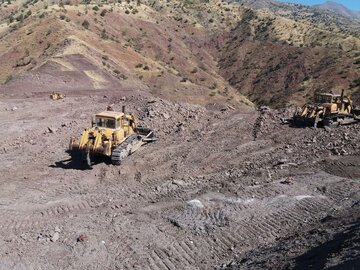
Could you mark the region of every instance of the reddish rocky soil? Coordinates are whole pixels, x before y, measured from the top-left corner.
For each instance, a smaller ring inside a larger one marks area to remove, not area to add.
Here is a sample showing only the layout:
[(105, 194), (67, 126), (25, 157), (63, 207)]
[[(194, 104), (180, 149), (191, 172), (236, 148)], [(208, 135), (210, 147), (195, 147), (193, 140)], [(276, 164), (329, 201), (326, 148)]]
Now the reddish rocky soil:
[(253, 10), (246, 10), (239, 24), (230, 33), (226, 43), (219, 50), (219, 60), (220, 72), (227, 81), (242, 94), (258, 105), (269, 105), (274, 107), (281, 108), (288, 104), (302, 104), (304, 100), (311, 100), (315, 93), (332, 91), (340, 94), (342, 89), (346, 90), (348, 94), (352, 94), (355, 103), (359, 104), (360, 86), (354, 82), (358, 77), (358, 62), (354, 61), (354, 54), (344, 51), (338, 47), (332, 47), (315, 45), (310, 47), (296, 46), (278, 38), (274, 32), (274, 25), (277, 19), (271, 18), (259, 19)]
[[(291, 110), (273, 110), (265, 107), (258, 111), (244, 107), (234, 108), (220, 103), (204, 106), (172, 102), (146, 95), (139, 91), (96, 92), (85, 94), (80, 90), (62, 100), (53, 101), (45, 94), (34, 93), (27, 96), (12, 94), (3, 95), (0, 104), (0, 119), (3, 124), (0, 148), (0, 169), (2, 176), (0, 182), (0, 269), (265, 269), (323, 269), (350, 269), (359, 265), (359, 240), (360, 161), (360, 125), (346, 126), (335, 129), (300, 129), (289, 126), (286, 121), (292, 114)], [(124, 104), (137, 115), (141, 124), (155, 129), (159, 141), (145, 146), (125, 160), (121, 166), (114, 166), (106, 159), (98, 159), (91, 170), (84, 168), (78, 160), (73, 160), (66, 151), (70, 136), (79, 136), (83, 128), (89, 125), (92, 114), (104, 109), (110, 104), (117, 110)]]

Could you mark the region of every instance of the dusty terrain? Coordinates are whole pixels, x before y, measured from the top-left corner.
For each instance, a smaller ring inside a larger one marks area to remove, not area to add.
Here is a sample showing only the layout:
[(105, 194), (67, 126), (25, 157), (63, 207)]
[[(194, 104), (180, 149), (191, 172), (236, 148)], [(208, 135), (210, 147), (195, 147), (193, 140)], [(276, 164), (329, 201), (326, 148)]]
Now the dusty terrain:
[[(360, 23), (317, 9), (271, 1), (243, 1), (239, 4), (212, 0), (174, 1), (153, 0), (110, 2), (102, 3), (94, 1), (87, 5), (80, 1), (46, 1), (28, 0), (27, 2), (16, 1), (0, 4), (0, 81), (10, 91), (26, 93), (41, 90), (50, 83), (53, 90), (100, 90), (122, 88), (140, 89), (164, 99), (205, 105), (209, 102), (221, 102), (269, 105), (275, 107), (299, 105), (313, 97), (314, 92), (329, 91), (340, 93), (343, 88), (360, 103)], [(28, 89), (30, 83), (33, 89)]]
[[(85, 4), (78, 1), (45, 1), (30, 0), (26, 2), (15, 1), (0, 4), (0, 120), (2, 124), (0, 150), (0, 269), (268, 269), (359, 269), (360, 124), (332, 129), (293, 128), (288, 121), (296, 105), (312, 98), (314, 92), (346, 89), (356, 102), (360, 103), (360, 46), (358, 22), (300, 6), (263, 1), (239, 1), (245, 5), (215, 1), (129, 1)], [(155, 129), (159, 141), (145, 146), (124, 161), (121, 166), (113, 166), (108, 159), (98, 159), (90, 171), (66, 152), (70, 137), (80, 135), (84, 127), (88, 127), (94, 113), (104, 110), (109, 104), (119, 111), (122, 105), (136, 114), (140, 124)], [(51, 101), (48, 96), (53, 90), (66, 93), (65, 100)]]
[[(338, 233), (350, 234), (347, 239), (358, 239), (358, 222), (360, 190), (359, 125), (344, 127), (335, 130), (313, 129), (297, 129), (281, 123), (291, 114), (290, 110), (276, 111), (264, 108), (260, 112), (247, 107), (230, 108), (226, 105), (216, 104), (207, 107), (171, 102), (133, 92), (124, 91), (116, 95), (93, 95), (71, 96), (59, 101), (51, 101), (48, 97), (35, 94), (27, 98), (4, 96), (0, 105), (0, 119), (6, 128), (2, 130), (1, 157), (1, 198), (0, 202), (1, 258), (1, 269), (187, 269), (288, 268), (302, 269), (305, 253), (339, 238)], [(141, 123), (157, 130), (159, 141), (144, 147), (130, 157), (119, 167), (110, 165), (108, 160), (98, 160), (92, 170), (87, 170), (65, 152), (70, 136), (78, 135), (89, 122), (92, 113), (113, 103), (116, 110), (123, 104), (138, 115)], [(358, 265), (359, 249), (355, 240), (336, 247), (336, 252), (322, 255), (323, 266)]]

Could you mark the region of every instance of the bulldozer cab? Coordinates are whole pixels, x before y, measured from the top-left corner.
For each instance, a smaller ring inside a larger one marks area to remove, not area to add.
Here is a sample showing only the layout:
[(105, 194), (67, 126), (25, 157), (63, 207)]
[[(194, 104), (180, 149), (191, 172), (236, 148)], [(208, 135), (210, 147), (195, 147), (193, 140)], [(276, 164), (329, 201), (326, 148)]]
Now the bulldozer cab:
[(337, 96), (339, 97), (341, 96), (326, 93), (322, 93), (315, 96), (315, 103), (319, 104), (323, 104), (327, 103), (329, 104), (334, 103), (335, 100)]
[(115, 119), (100, 117), (96, 116), (98, 117), (95, 117), (95, 126), (101, 128), (106, 128), (115, 129), (116, 127), (115, 122), (116, 124), (116, 120)]
[(123, 113), (119, 112), (110, 111), (106, 111), (95, 115), (95, 117), (93, 121), (93, 125), (94, 127), (111, 129), (117, 130), (126, 128), (133, 127), (134, 123), (134, 119), (133, 115), (127, 115)]

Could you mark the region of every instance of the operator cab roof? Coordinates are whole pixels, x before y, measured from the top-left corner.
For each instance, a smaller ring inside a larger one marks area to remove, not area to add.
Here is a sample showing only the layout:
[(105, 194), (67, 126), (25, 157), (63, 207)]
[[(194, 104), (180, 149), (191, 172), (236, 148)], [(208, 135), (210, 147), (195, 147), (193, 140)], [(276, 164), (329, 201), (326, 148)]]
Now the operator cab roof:
[(330, 96), (335, 97), (339, 97), (342, 95), (327, 93), (320, 93), (317, 95), (322, 96)]
[(116, 118), (116, 119), (121, 117), (125, 114), (121, 112), (109, 111), (102, 111), (104, 112), (97, 113), (96, 116), (100, 117), (115, 118)]

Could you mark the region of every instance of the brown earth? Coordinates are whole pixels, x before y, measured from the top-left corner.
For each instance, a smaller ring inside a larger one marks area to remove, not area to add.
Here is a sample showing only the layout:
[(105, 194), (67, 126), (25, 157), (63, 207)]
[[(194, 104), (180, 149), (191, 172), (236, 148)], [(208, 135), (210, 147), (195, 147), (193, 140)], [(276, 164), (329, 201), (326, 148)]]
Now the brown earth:
[[(359, 80), (360, 76), (359, 61), (360, 45), (358, 24), (340, 17), (331, 17), (328, 13), (309, 8), (265, 1), (242, 1), (248, 6), (256, 8), (252, 10), (238, 4), (215, 1), (149, 1), (83, 5), (75, 1), (55, 4), (30, 0), (23, 4), (16, 1), (0, 6), (1, 19), (0, 36), (0, 78), (8, 91), (29, 92), (25, 85), (34, 84), (43, 91), (72, 88), (99, 89), (131, 88), (144, 90), (156, 96), (170, 100), (204, 105), (214, 102), (244, 103), (253, 106), (249, 100), (260, 105), (266, 104), (276, 107), (287, 105), (299, 105), (313, 97), (314, 92), (327, 91), (340, 92), (343, 88), (359, 103)], [(50, 77), (62, 79), (49, 85)], [(78, 61), (87, 65), (76, 66)], [(89, 24), (84, 28), (84, 21)]]
[[(353, 33), (357, 28), (349, 24), (341, 24), (338, 29), (332, 22), (316, 25), (316, 20), (309, 21), (259, 10), (253, 11), (238, 5), (209, 1), (163, 1), (98, 4), (85, 5), (74, 2), (65, 5), (36, 1), (24, 3), (16, 2), (1, 5), (0, 46), (0, 76), (4, 82), (0, 89), (0, 120), (2, 124), (0, 149), (0, 269), (286, 269), (356, 267), (359, 259), (358, 222), (360, 187), (360, 133), (359, 124), (331, 129), (293, 128), (287, 124), (294, 108), (274, 110), (266, 107), (256, 110), (248, 99), (275, 107), (299, 103), (308, 98), (323, 85), (339, 90), (350, 87), (355, 98), (359, 96), (358, 86), (349, 87), (359, 75), (358, 62), (359, 39)], [(155, 129), (159, 141), (145, 146), (125, 160), (119, 168), (106, 159), (97, 159), (91, 170), (85, 168), (77, 158), (72, 159), (66, 151), (71, 136), (79, 136), (94, 114), (111, 104), (116, 111), (123, 105), (136, 114), (140, 124)], [(65, 92), (64, 100), (52, 101), (48, 95), (53, 91)], [(7, 22), (12, 11), (14, 18), (30, 10), (31, 14), (21, 21)], [(87, 30), (82, 25), (85, 19), (90, 23)], [(319, 255), (319, 260), (312, 260), (314, 254)]]
[[(260, 17), (252, 10), (247, 10), (236, 28), (231, 31), (228, 41), (220, 51), (219, 61), (221, 73), (225, 79), (241, 93), (257, 104), (270, 105), (281, 108), (286, 105), (297, 105), (313, 97), (314, 93), (333, 91), (340, 94), (342, 89), (346, 89), (349, 94), (354, 93), (354, 103), (359, 103), (359, 86), (353, 83), (359, 76), (359, 66), (354, 60), (354, 54), (347, 52), (340, 48), (333, 48), (319, 45), (314, 42), (313, 46), (297, 46), (281, 39), (277, 31), (282, 23), (280, 18)], [(318, 31), (309, 32), (308, 42), (313, 38), (322, 38)], [(297, 31), (306, 26), (299, 23), (297, 27)], [(358, 42), (354, 47), (359, 51)], [(291, 23), (287, 22), (288, 28)]]
[[(224, 105), (206, 107), (172, 102), (121, 90), (117, 95), (70, 96), (58, 101), (52, 101), (46, 96), (41, 97), (37, 94), (27, 98), (4, 98), (0, 105), (0, 118), (7, 128), (2, 131), (1, 156), (1, 186), (0, 229), (2, 233), (1, 244), (1, 268), (8, 269), (205, 269), (227, 266), (230, 260), (235, 263), (250, 252), (267, 251), (269, 247), (282, 243), (290, 248), (298, 234), (306, 236), (328, 216), (336, 216), (340, 219), (347, 213), (357, 213), (360, 189), (359, 176), (359, 125), (341, 127), (335, 130), (311, 129), (297, 129), (281, 123), (292, 113), (288, 111), (280, 112), (264, 109), (259, 112), (244, 108), (234, 110)], [(92, 170), (87, 170), (65, 152), (70, 136), (79, 135), (83, 127), (88, 125), (91, 114), (109, 104), (120, 110), (122, 103), (138, 115), (142, 124), (156, 129), (159, 141), (144, 147), (130, 157), (119, 167), (111, 165), (108, 160), (97, 160)], [(321, 233), (311, 232), (313, 239), (319, 238), (319, 242), (308, 244), (298, 244), (296, 254), (302, 254), (324, 239)], [(338, 264), (347, 262), (352, 251), (346, 248), (337, 258)], [(330, 240), (337, 231), (321, 225)], [(277, 268), (278, 262), (274, 261), (265, 268)], [(275, 250), (279, 256), (285, 256), (283, 250)], [(256, 259), (267, 258), (260, 254)]]

